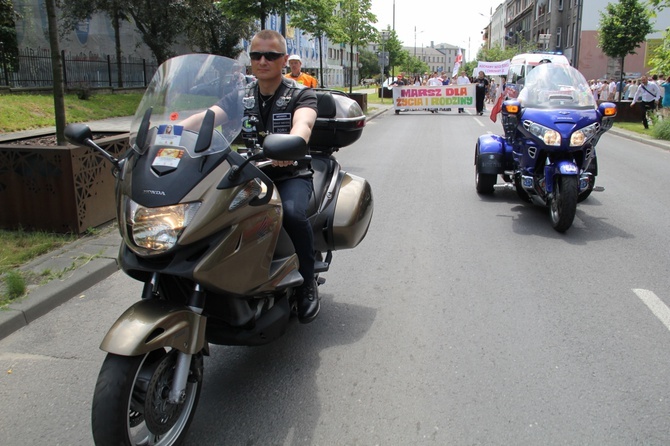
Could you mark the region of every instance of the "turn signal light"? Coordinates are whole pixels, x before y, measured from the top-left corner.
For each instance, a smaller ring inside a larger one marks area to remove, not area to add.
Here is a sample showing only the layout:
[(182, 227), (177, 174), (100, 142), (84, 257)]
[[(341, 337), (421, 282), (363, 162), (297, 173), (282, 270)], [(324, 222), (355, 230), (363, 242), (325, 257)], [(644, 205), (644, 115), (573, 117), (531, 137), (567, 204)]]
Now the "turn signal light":
[(515, 104), (507, 104), (509, 105), (505, 105), (506, 112), (515, 114), (519, 112), (519, 106)]
[(608, 107), (604, 109), (604, 116), (615, 116), (616, 114), (616, 107)]

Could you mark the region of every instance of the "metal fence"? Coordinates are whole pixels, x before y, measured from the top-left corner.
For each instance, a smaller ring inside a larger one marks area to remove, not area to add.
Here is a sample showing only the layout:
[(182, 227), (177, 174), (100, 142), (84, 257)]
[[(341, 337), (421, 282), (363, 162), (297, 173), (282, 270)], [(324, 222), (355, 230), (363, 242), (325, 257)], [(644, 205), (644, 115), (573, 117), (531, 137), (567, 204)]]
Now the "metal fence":
[[(107, 87), (146, 87), (157, 68), (157, 63), (143, 59), (129, 57), (121, 60), (122, 82), (119, 82), (118, 69), (118, 62), (109, 55), (71, 55), (61, 51), (61, 61), (63, 68), (64, 87), (68, 89)], [(0, 85), (16, 88), (52, 87), (53, 81), (51, 54), (49, 50), (22, 49), (19, 53), (16, 64), (11, 66), (0, 51)]]

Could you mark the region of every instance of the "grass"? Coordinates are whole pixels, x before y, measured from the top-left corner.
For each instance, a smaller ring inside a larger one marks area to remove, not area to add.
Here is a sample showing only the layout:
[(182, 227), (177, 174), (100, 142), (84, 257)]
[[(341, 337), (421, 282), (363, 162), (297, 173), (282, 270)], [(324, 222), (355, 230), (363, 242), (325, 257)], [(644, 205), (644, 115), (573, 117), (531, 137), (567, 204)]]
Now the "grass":
[[(46, 94), (42, 95), (36, 94), (12, 94), (0, 96), (0, 133), (6, 133), (51, 126), (55, 126), (54, 103), (53, 96)], [(66, 94), (65, 99), (66, 119), (68, 123), (89, 121), (114, 117), (133, 115), (142, 97), (142, 93), (125, 93), (121, 94), (94, 94), (87, 100), (80, 100), (76, 94)]]
[(76, 235), (56, 234), (40, 231), (32, 232), (21, 230), (16, 231), (0, 230), (0, 277), (4, 286), (0, 288), (0, 308), (5, 306), (14, 300), (24, 295), (27, 289), (27, 282), (35, 282), (37, 278), (33, 277), (28, 273), (21, 271), (19, 267), (38, 257), (77, 239)]

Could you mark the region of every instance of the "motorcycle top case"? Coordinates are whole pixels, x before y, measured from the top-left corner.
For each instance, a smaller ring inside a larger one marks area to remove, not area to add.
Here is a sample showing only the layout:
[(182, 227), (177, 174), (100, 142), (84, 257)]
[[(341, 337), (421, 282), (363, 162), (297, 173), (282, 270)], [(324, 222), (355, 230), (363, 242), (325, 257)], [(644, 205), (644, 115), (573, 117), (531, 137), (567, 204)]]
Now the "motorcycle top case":
[(358, 103), (341, 92), (333, 90), (316, 90), (318, 113), (309, 143), (311, 151), (332, 151), (352, 144), (360, 138), (365, 124), (365, 116)]

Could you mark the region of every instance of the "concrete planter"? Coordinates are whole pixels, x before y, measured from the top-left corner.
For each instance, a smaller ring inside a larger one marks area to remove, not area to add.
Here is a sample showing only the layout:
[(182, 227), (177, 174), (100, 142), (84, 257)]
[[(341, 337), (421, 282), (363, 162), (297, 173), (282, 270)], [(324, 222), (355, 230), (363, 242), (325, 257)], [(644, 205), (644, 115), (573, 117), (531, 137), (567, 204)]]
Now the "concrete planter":
[[(100, 155), (91, 149), (72, 146), (52, 147), (0, 144), (0, 229), (14, 229), (41, 230), (62, 233), (84, 233), (88, 228), (98, 226), (114, 219), (116, 214), (114, 188), (115, 180), (111, 172), (112, 166)], [(98, 144), (117, 158), (129, 149), (127, 133), (96, 140)]]

